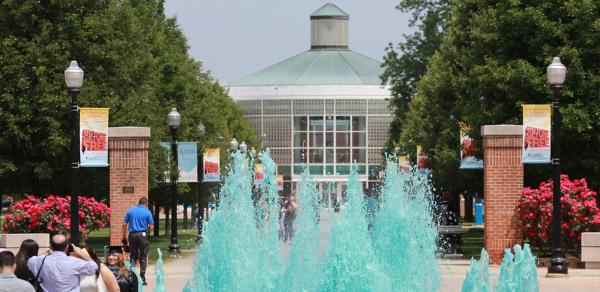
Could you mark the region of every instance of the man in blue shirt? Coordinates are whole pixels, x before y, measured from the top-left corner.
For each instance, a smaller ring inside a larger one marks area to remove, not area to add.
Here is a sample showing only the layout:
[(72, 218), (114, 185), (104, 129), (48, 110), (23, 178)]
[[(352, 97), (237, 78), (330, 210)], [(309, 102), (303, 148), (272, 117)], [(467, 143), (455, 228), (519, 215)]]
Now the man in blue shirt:
[(123, 239), (127, 239), (127, 233), (129, 233), (128, 239), (130, 247), (130, 262), (132, 266), (135, 266), (139, 258), (140, 266), (140, 275), (143, 281), (143, 285), (147, 285), (145, 273), (147, 262), (147, 257), (149, 248), (148, 229), (152, 229), (154, 224), (152, 214), (147, 208), (148, 200), (144, 197), (139, 199), (138, 205), (129, 209), (124, 218), (123, 231)]

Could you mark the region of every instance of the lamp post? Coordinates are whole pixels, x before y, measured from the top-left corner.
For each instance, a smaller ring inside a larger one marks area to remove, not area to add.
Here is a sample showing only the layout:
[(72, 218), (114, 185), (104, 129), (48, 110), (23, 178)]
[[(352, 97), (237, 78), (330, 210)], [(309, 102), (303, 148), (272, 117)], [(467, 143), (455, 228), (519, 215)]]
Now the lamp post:
[(564, 252), (561, 246), (561, 206), (560, 156), (560, 145), (561, 115), (559, 109), (559, 102), (561, 90), (566, 78), (567, 68), (561, 62), (559, 57), (554, 57), (553, 62), (547, 68), (547, 77), (553, 93), (552, 106), (552, 127), (551, 132), (552, 134), (551, 144), (553, 172), (553, 192), (552, 237), (552, 256), (548, 270), (548, 274), (568, 274), (568, 268), (564, 256)]
[(177, 141), (177, 131), (179, 128), (181, 120), (181, 115), (178, 113), (176, 108), (172, 108), (171, 112), (167, 116), (168, 125), (171, 131), (172, 138), (171, 147), (172, 158), (171, 169), (171, 208), (171, 241), (168, 247), (169, 252), (173, 253), (177, 253), (181, 250), (178, 244), (177, 225), (177, 180), (179, 175), (178, 164)]
[(71, 164), (70, 168), (71, 190), (71, 228), (70, 233), (71, 243), (79, 246), (79, 206), (78, 202), (79, 184), (79, 165), (80, 161), (79, 150), (80, 135), (79, 120), (79, 107), (77, 97), (80, 91), (83, 82), (84, 72), (78, 65), (77, 61), (72, 60), (68, 68), (64, 72), (65, 82), (71, 98)]
[[(197, 209), (196, 216), (197, 232), (197, 236), (196, 241), (199, 243), (202, 239), (202, 229), (203, 221), (202, 214), (201, 210), (203, 210), (201, 203), (201, 181), (203, 177), (204, 170), (203, 169), (204, 165), (203, 164), (203, 156), (202, 147), (198, 146), (200, 152), (199, 157), (200, 157), (199, 162), (200, 170), (199, 168), (200, 177), (198, 178), (198, 182), (196, 191), (197, 199)], [(206, 130), (205, 125), (200, 121), (197, 126), (197, 130), (199, 137), (203, 136)]]

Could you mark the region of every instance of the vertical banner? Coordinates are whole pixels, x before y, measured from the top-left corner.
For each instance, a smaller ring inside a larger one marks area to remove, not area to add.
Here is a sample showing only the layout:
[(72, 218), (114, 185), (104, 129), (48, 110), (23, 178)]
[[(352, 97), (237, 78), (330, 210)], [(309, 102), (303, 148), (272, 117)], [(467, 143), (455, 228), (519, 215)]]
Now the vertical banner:
[(550, 145), (551, 133), (551, 104), (544, 104), (542, 105), (523, 105), (523, 138), (522, 159), (523, 163), (551, 163), (551, 149)]
[(80, 108), (80, 167), (108, 167), (108, 118), (109, 108)]
[(203, 182), (220, 182), (220, 148), (207, 148), (203, 154)]
[(398, 161), (399, 171), (402, 172), (410, 172), (410, 166), (411, 168), (410, 162), (407, 156), (398, 156)]
[(255, 184), (259, 185), (263, 183), (264, 177), (264, 166), (260, 163), (256, 163), (254, 167), (254, 174)]
[(179, 178), (179, 182), (198, 182), (198, 163), (197, 142), (178, 142), (178, 158)]
[(423, 153), (422, 147), (421, 145), (417, 145), (416, 147), (417, 161), (417, 168), (422, 169), (427, 168), (428, 158), (428, 156)]
[(283, 175), (277, 175), (276, 178), (276, 190), (278, 191), (282, 191), (283, 189), (283, 182), (284, 178)]
[(475, 145), (471, 137), (467, 134), (471, 127), (468, 124), (460, 122), (459, 124), (460, 130), (460, 165), (459, 169), (483, 169), (483, 161), (476, 158), (475, 154), (481, 151)]
[[(198, 173), (197, 148), (197, 142), (177, 142), (178, 162), (178, 167), (179, 173), (178, 182), (198, 182), (198, 178), (197, 171)], [(171, 142), (160, 142), (160, 145), (167, 150), (167, 161), (170, 161), (171, 157)], [(166, 177), (167, 181), (171, 180), (170, 179), (168, 171), (167, 170)]]

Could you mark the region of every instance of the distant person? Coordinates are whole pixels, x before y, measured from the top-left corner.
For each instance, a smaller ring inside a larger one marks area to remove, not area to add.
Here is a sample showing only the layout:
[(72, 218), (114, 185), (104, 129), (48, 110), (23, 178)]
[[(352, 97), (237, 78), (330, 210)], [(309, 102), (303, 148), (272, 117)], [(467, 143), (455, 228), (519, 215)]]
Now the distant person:
[(294, 235), (294, 231), (293, 224), (295, 220), (297, 213), (298, 206), (295, 196), (290, 196), (289, 201), (284, 208), (284, 240), (287, 242), (291, 241)]
[(78, 247), (71, 245), (73, 251), (72, 253), (73, 257), (67, 256), (68, 245), (66, 236), (62, 234), (57, 234), (51, 237), (51, 253), (40, 256), (33, 256), (28, 261), (28, 268), (36, 275), (40, 274), (38, 280), (44, 291), (53, 292), (76, 292), (80, 291), (79, 283), (81, 275), (90, 275), (95, 274), (98, 265)]
[(98, 267), (94, 275), (80, 275), (80, 292), (119, 292), (120, 289), (115, 276), (109, 268), (101, 262), (92, 248), (88, 246), (83, 248), (83, 253), (91, 258), (95, 262)]
[[(149, 247), (148, 230), (153, 228), (154, 223), (152, 213), (147, 209), (148, 202), (147, 198), (143, 197), (138, 200), (138, 205), (129, 209), (124, 218), (123, 231), (123, 238), (125, 241), (128, 237), (130, 252), (130, 263), (132, 267), (135, 267), (139, 258), (140, 268), (140, 275), (143, 281), (143, 285), (147, 285), (145, 274), (147, 263), (147, 259)], [(129, 235), (127, 238), (127, 231)]]
[(28, 282), (24, 280), (17, 278), (14, 273), (16, 268), (15, 256), (12, 252), (8, 251), (2, 251), (0, 254), (0, 292), (35, 292), (34, 287)]
[(137, 276), (130, 270), (125, 266), (125, 262), (124, 257), (121, 249), (113, 248), (109, 249), (109, 253), (106, 260), (106, 264), (111, 271), (114, 275), (118, 284), (120, 292), (138, 292), (138, 285), (139, 285)]
[(32, 286), (36, 287), (37, 283), (35, 276), (27, 266), (27, 263), (30, 258), (38, 255), (39, 251), (39, 245), (35, 240), (27, 239), (22, 242), (19, 250), (16, 256), (16, 267), (15, 274), (18, 278), (29, 282)]

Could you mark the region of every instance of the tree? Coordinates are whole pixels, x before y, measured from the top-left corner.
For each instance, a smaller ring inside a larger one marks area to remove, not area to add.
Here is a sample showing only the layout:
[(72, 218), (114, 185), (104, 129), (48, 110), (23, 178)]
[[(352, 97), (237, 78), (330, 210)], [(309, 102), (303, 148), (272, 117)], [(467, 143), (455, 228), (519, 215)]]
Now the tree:
[(394, 116), (389, 133), (390, 138), (387, 144), (389, 149), (399, 145), (399, 141), (409, 104), (415, 93), (417, 83), (426, 72), (430, 58), (439, 47), (445, 33), (445, 29), (450, 13), (448, 0), (402, 0), (396, 8), (403, 12), (412, 12), (412, 17), (408, 25), (418, 30), (411, 35), (404, 35), (406, 41), (399, 44), (396, 48), (390, 43), (386, 48), (383, 65), (385, 69), (381, 77), (383, 84), (390, 84), (392, 96), (390, 107), (394, 110)]
[[(452, 176), (458, 173), (459, 150), (458, 137), (458, 120), (472, 126), (471, 136), (481, 145), (480, 126), (490, 124), (520, 124), (522, 120), (521, 105), (527, 103), (550, 103), (551, 92), (546, 80), (545, 69), (555, 55), (560, 57), (569, 69), (561, 101), (561, 112), (563, 116), (563, 126), (561, 143), (563, 172), (588, 179), (591, 187), (597, 189), (600, 184), (600, 154), (597, 150), (600, 146), (600, 69), (597, 65), (600, 58), (600, 37), (597, 32), (600, 22), (600, 3), (596, 1), (513, 1), (494, 3), (483, 3), (473, 0), (458, 0), (451, 3), (452, 15), (447, 24), (447, 35), (427, 66), (427, 74), (419, 81), (415, 97), (409, 107), (399, 144), (409, 149), (416, 143), (422, 143), (426, 149), (432, 149), (434, 180), (440, 189), (454, 189), (458, 183)], [(548, 176), (550, 165), (527, 166), (526, 185), (536, 184)]]
[[(0, 181), (3, 187), (0, 193), (9, 194), (30, 193), (40, 195), (52, 193), (66, 194), (68, 190), (69, 145), (69, 99), (64, 83), (63, 72), (71, 60), (77, 60), (86, 73), (80, 97), (80, 107), (110, 107), (110, 126), (146, 126), (152, 128), (149, 163), (149, 181), (150, 193), (160, 197), (160, 186), (167, 168), (164, 153), (157, 142), (169, 140), (166, 116), (171, 107), (177, 107), (183, 116), (179, 139), (183, 141), (197, 141), (196, 125), (200, 120), (207, 125), (208, 133), (202, 139), (203, 145), (225, 148), (233, 136), (257, 146), (256, 138), (238, 105), (228, 97), (224, 88), (202, 69), (201, 64), (189, 56), (187, 42), (175, 19), (164, 16), (163, 1), (156, 0), (150, 1), (41, 1), (25, 0), (21, 1), (4, 1), (0, 3), (0, 94), (2, 102), (0, 115)], [(95, 168), (81, 170), (81, 191), (89, 195), (104, 196), (108, 191), (108, 170)]]

